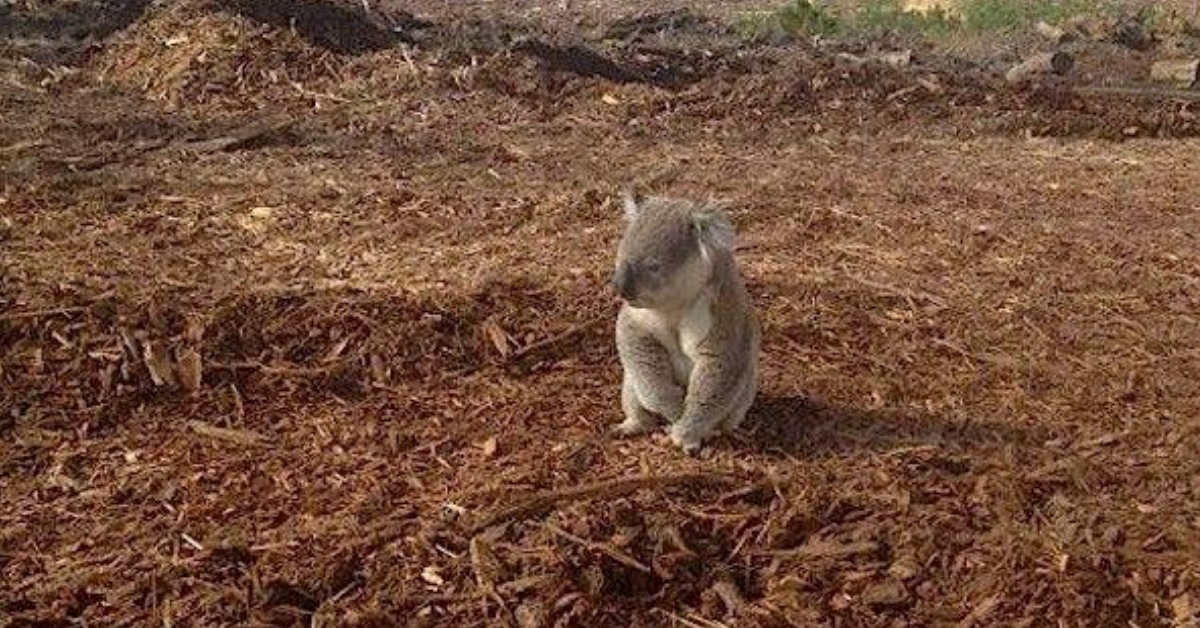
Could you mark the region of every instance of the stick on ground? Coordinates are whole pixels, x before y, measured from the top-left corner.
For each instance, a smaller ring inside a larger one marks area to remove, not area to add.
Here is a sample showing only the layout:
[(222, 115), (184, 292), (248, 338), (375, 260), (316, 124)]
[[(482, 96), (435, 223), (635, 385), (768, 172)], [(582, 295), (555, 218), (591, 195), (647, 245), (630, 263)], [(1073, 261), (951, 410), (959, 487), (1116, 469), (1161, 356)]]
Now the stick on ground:
[(571, 327), (564, 331), (555, 335), (519, 348), (511, 354), (505, 359), (505, 363), (512, 363), (530, 354), (552, 345), (562, 342), (607, 320), (607, 317), (599, 317)]
[(219, 440), (245, 445), (261, 445), (267, 442), (267, 438), (253, 431), (218, 427), (196, 420), (190, 420), (187, 424), (190, 429), (200, 435)]
[(551, 524), (546, 524), (546, 528), (556, 535), (586, 548), (603, 554), (624, 565), (646, 573), (653, 572), (649, 567), (632, 557), (612, 547), (577, 536)]
[(732, 479), (726, 476), (708, 473), (681, 473), (668, 475), (623, 477), (569, 488), (553, 490), (535, 494), (517, 500), (515, 505), (503, 508), (483, 517), (471, 527), (472, 532), (478, 532), (501, 523), (542, 515), (552, 510), (560, 504), (591, 499), (611, 499), (627, 495), (646, 488), (658, 488), (687, 483), (707, 484), (728, 482)]

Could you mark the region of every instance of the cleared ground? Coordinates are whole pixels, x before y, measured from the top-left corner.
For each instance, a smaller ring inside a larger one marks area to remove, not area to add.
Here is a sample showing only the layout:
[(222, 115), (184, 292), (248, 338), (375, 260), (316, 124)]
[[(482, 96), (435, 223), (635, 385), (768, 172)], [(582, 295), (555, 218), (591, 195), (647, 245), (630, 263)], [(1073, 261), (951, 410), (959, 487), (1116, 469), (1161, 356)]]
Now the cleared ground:
[[(1191, 103), (1078, 94), (1071, 84), (1011, 89), (977, 67), (922, 48), (905, 69), (855, 61), (880, 43), (746, 45), (724, 26), (730, 7), (624, 22), (646, 10), (631, 3), (524, 5), (498, 14), (476, 4), (424, 13), (409, 42), (382, 40), (375, 50), (336, 53), (337, 41), (373, 41), (369, 25), (350, 18), (327, 38), (193, 1), (146, 11), (113, 37), (73, 51), (69, 70), (30, 54), (35, 37), (10, 50), (0, 88), (0, 626), (106, 625), (753, 626), (1193, 626), (1200, 607), (1200, 152)], [(611, 440), (605, 430), (620, 419), (608, 276), (619, 221), (613, 195), (625, 181), (728, 203), (741, 230), (741, 260), (764, 321), (764, 388), (744, 432), (689, 460), (660, 439)], [(1145, 67), (1150, 56), (1098, 45), (1081, 69)]]

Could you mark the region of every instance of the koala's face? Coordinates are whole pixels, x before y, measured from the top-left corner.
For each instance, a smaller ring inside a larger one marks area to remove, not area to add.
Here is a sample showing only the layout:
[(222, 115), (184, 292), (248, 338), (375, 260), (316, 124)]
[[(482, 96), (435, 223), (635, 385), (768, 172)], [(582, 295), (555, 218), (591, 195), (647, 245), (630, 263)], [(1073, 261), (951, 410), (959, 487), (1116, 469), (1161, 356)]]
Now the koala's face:
[(684, 305), (691, 302), (707, 281), (711, 268), (707, 257), (703, 253), (691, 207), (686, 204), (655, 199), (638, 202), (632, 199), (626, 199), (626, 229), (618, 247), (613, 286), (622, 299), (634, 307), (658, 309)]

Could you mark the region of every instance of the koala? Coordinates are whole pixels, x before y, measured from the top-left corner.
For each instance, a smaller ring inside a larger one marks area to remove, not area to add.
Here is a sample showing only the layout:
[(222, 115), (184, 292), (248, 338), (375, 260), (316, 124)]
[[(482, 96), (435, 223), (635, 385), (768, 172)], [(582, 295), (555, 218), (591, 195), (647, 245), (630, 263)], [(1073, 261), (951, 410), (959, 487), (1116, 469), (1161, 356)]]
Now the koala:
[(758, 319), (733, 256), (735, 230), (727, 214), (718, 208), (681, 199), (641, 196), (629, 188), (623, 194), (625, 229), (618, 246), (612, 285), (623, 302), (616, 321), (615, 337), (623, 375), (621, 396), (624, 421), (613, 428), (620, 435), (634, 435), (653, 430), (660, 419), (670, 423), (670, 441), (692, 454), (715, 432), (732, 430), (740, 425), (755, 399), (758, 383), (758, 358), (761, 334)]

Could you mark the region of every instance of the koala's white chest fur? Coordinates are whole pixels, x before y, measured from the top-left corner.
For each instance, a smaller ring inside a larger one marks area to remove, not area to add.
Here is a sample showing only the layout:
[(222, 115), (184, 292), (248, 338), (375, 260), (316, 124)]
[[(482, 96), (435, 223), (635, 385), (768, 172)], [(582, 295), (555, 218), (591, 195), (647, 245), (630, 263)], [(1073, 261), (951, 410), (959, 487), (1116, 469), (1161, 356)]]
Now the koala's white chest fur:
[(708, 294), (702, 294), (688, 309), (679, 314), (671, 314), (649, 309), (632, 309), (631, 314), (641, 327), (649, 331), (667, 351), (670, 358), (677, 383), (686, 387), (689, 381), (693, 367), (698, 355), (700, 345), (710, 332), (713, 324), (712, 311), (712, 299)]

